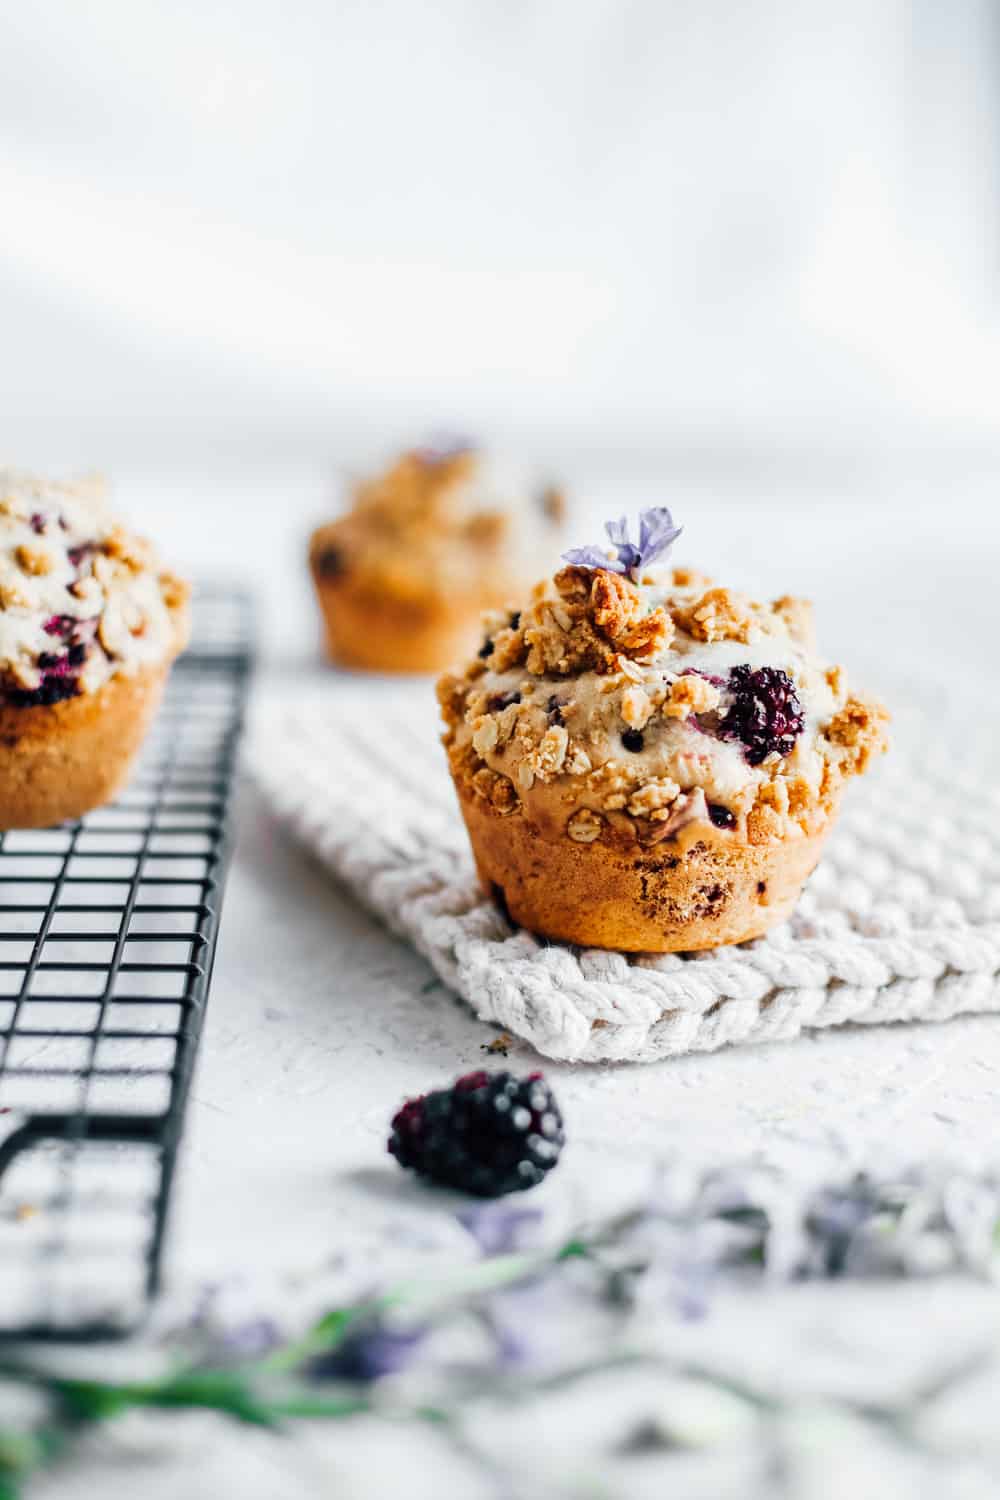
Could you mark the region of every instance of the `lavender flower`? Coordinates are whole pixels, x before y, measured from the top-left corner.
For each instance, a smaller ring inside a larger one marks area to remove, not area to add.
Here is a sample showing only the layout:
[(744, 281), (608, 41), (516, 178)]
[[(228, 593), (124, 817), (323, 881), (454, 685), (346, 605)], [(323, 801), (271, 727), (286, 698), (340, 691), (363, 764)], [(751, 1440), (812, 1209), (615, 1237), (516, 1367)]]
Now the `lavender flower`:
[(216, 1356), (229, 1360), (241, 1360), (258, 1358), (281, 1346), (286, 1335), (274, 1318), (262, 1316), (251, 1320), (223, 1333)]
[(529, 1208), (510, 1208), (499, 1202), (489, 1202), (461, 1210), (456, 1216), (461, 1224), (476, 1241), (482, 1253), (486, 1256), (506, 1254), (523, 1249), (526, 1241), (532, 1238), (530, 1230), (538, 1228), (543, 1218), (541, 1210)]
[(427, 1334), (426, 1328), (392, 1328), (376, 1317), (365, 1321), (351, 1331), (333, 1348), (313, 1358), (306, 1367), (307, 1376), (316, 1380), (341, 1379), (367, 1384), (402, 1370), (413, 1360)]
[(807, 1206), (804, 1218), (806, 1242), (802, 1259), (802, 1274), (831, 1278), (860, 1271), (871, 1274), (879, 1257), (869, 1254), (872, 1233), (881, 1223), (884, 1234), (892, 1225), (897, 1215), (889, 1212), (889, 1201), (885, 1193), (862, 1174), (849, 1183), (822, 1188), (816, 1192)]
[(629, 576), (634, 582), (638, 582), (641, 572), (658, 558), (665, 556), (683, 529), (675, 526), (670, 510), (665, 507), (652, 507), (640, 512), (638, 546), (629, 539), (627, 517), (605, 523), (605, 530), (612, 544), (613, 552), (594, 545), (573, 549), (563, 554), (563, 560), (574, 565), (595, 569), (602, 569)]
[(444, 463), (463, 454), (473, 452), (476, 445), (471, 439), (456, 433), (444, 432), (437, 432), (430, 435), (423, 444), (413, 450), (421, 462), (430, 467)]

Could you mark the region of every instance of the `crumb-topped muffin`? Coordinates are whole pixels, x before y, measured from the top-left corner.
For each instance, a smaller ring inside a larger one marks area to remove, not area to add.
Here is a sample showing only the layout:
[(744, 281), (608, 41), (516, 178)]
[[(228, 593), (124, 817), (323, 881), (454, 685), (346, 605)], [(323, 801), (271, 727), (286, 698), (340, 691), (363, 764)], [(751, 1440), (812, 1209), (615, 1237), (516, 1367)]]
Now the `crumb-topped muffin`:
[(644, 512), (638, 547), (629, 542), (624, 520), (608, 528), (614, 546), (567, 553), (568, 565), (536, 590), (528, 606), (489, 617), (481, 648), (461, 673), (447, 675), (438, 683), (450, 765), (482, 880), (518, 923), (540, 934), (588, 946), (633, 951), (697, 950), (754, 938), (788, 914), (819, 857), (845, 783), (885, 749), (885, 710), (849, 691), (843, 667), (825, 665), (816, 653), (810, 604), (790, 596), (760, 603), (689, 569), (653, 569), (678, 533), (667, 509)]
[(439, 670), (459, 660), (476, 644), (482, 612), (524, 592), (547, 558), (555, 559), (564, 501), (556, 486), (529, 483), (503, 472), (470, 446), (453, 445), (415, 449), (402, 455), (386, 472), (356, 486), (350, 512), (314, 532), (309, 548), (310, 565), (324, 619), (328, 654), (336, 663), (364, 669), (410, 672)]
[(172, 660), (187, 642), (188, 586), (159, 566), (151, 546), (124, 528), (108, 509), (99, 482), (55, 483), (0, 469), (0, 830), (45, 826), (80, 815), (112, 797), (123, 782), (155, 710)]

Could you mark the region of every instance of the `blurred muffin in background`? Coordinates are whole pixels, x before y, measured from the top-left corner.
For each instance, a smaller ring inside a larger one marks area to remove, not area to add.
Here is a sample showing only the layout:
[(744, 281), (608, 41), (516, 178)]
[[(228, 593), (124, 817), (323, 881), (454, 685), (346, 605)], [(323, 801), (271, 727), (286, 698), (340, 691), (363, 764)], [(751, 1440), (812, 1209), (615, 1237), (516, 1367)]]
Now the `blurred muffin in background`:
[(546, 571), (559, 549), (564, 507), (561, 489), (506, 472), (469, 444), (455, 442), (413, 449), (400, 456), (386, 472), (355, 485), (350, 511), (313, 533), (308, 558), (325, 624), (327, 651), (332, 661), (355, 668), (396, 672), (429, 672), (445, 668), (475, 649), (481, 638), (481, 614), (525, 593), (528, 586)]

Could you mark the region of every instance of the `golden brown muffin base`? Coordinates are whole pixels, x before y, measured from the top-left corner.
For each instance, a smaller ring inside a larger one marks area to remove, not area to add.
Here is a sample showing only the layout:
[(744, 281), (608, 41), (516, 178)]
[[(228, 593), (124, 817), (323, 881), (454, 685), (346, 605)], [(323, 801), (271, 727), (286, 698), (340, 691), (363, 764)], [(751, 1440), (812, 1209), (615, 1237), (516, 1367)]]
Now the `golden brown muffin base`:
[(494, 598), (408, 601), (387, 595), (376, 596), (353, 585), (349, 579), (324, 580), (313, 568), (313, 577), (324, 622), (326, 652), (334, 663), (361, 670), (406, 673), (427, 673), (439, 671), (474, 653), (482, 639), (481, 613), (498, 603)]
[(565, 838), (545, 840), (519, 810), (503, 816), (480, 798), (460, 792), (459, 798), (481, 881), (520, 926), (543, 936), (583, 946), (629, 952), (697, 951), (753, 939), (790, 915), (807, 877), (817, 864), (829, 826), (810, 836), (755, 847), (706, 823), (689, 824), (676, 839), (648, 848), (622, 849), (599, 842), (584, 845)]
[(45, 827), (77, 817), (112, 799), (124, 784), (159, 703), (170, 665), (168, 660), (134, 674), (110, 677), (95, 693), (84, 693), (56, 704), (24, 707), (0, 706), (0, 830)]

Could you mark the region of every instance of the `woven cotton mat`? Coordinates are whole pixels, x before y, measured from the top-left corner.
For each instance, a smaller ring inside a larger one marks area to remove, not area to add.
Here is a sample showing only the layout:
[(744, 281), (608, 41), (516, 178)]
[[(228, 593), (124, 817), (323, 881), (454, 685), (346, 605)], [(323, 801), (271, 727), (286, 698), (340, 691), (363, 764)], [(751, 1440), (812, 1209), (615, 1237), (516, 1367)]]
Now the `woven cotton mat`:
[(445, 983), (464, 998), (482, 1020), (498, 1023), (549, 1057), (568, 1060), (650, 1060), (737, 1043), (793, 1038), (805, 1030), (842, 1024), (947, 1019), (963, 1012), (1000, 1010), (1000, 792), (984, 785), (983, 771), (958, 773), (953, 762), (915, 767), (899, 747), (870, 781), (849, 787), (844, 814), (793, 918), (762, 940), (701, 955), (631, 956), (546, 943), (509, 925), (479, 887), (430, 705), (384, 692), (366, 697), (362, 714), (335, 693), (262, 710), (249, 750), (250, 772), (278, 817), (354, 896), (420, 951)]

